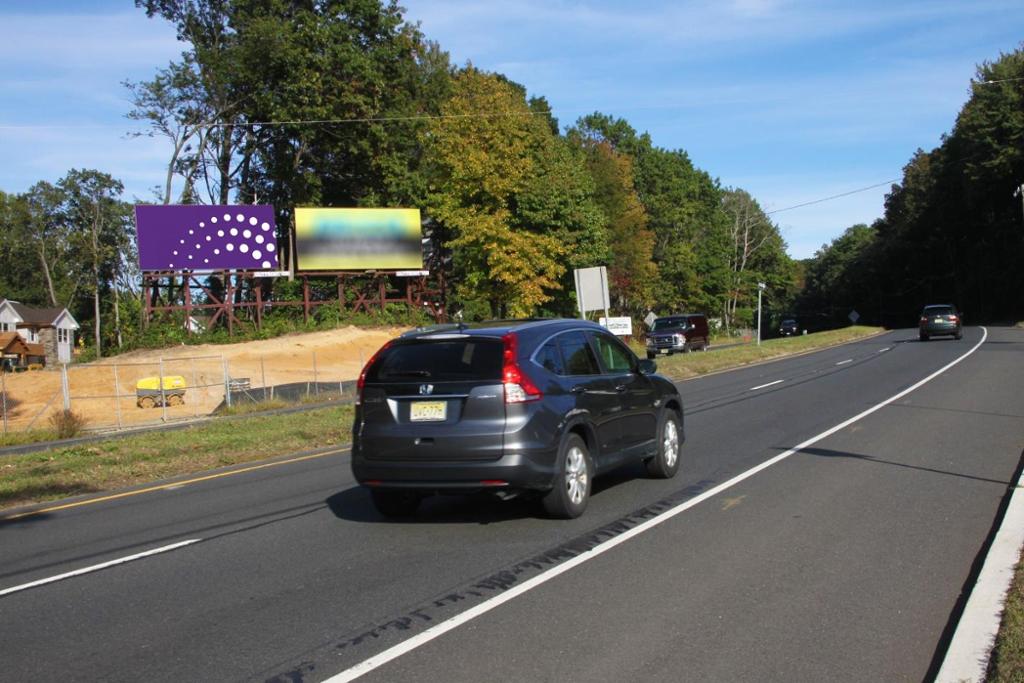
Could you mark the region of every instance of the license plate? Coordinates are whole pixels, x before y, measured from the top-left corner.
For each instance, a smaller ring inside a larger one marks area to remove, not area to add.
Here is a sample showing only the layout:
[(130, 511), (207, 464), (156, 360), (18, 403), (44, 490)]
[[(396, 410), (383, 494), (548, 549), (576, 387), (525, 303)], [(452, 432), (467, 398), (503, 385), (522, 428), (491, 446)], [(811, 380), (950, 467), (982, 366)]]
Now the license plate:
[(662, 354), (667, 354), (669, 353), (669, 349), (661, 349), (659, 352)]
[(442, 421), (446, 420), (447, 406), (447, 402), (443, 401), (413, 401), (410, 407), (410, 421)]
[(938, 317), (934, 319), (935, 324), (936, 323), (940, 323), (944, 322), (944, 319), (940, 317)]

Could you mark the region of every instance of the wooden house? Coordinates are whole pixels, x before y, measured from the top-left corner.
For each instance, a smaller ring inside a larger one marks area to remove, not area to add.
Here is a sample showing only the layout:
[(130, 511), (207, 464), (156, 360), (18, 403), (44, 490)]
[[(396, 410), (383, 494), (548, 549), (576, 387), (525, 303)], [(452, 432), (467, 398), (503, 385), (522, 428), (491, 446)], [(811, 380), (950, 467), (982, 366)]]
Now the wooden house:
[(38, 356), (46, 365), (54, 367), (61, 363), (71, 363), (75, 331), (81, 327), (66, 308), (34, 308), (9, 299), (0, 299), (0, 334), (15, 332), (29, 345), (29, 356)]

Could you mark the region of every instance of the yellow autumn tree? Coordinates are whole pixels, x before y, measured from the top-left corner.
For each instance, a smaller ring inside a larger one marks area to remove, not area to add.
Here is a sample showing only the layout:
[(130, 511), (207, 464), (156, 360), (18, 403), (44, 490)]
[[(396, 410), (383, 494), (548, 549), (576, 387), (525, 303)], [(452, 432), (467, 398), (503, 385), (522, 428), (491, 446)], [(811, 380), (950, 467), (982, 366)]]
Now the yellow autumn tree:
[(565, 248), (553, 236), (518, 225), (515, 216), (517, 199), (537, 171), (538, 150), (556, 142), (547, 119), (529, 110), (523, 89), (499, 76), (482, 72), (469, 65), (454, 77), (453, 95), (442, 107), (442, 116), (431, 124), (423, 137), (432, 179), (428, 215), (449, 230), (458, 298), (488, 302), (491, 316), (527, 317), (552, 298), (552, 292), (560, 287), (559, 278), (565, 271)]

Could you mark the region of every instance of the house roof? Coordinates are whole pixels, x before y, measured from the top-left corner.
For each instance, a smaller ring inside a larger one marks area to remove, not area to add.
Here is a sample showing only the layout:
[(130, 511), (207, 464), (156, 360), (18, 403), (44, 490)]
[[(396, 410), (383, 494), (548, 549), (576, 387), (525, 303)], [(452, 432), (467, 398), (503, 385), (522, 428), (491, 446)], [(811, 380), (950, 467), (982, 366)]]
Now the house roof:
[(7, 305), (22, 319), (18, 326), (37, 327), (57, 327), (63, 320), (71, 324), (63, 326), (79, 330), (79, 324), (64, 307), (46, 308), (34, 308), (13, 300), (5, 299), (0, 299), (0, 306)]
[(42, 346), (37, 344), (30, 345), (25, 342), (17, 332), (4, 332), (0, 334), (0, 354), (31, 354), (31, 346)]
[(20, 314), (15, 310), (14, 306), (17, 302), (11, 300), (5, 299), (0, 299), (0, 313), (5, 307), (18, 319), (14, 322), (20, 322)]
[(39, 343), (26, 343), (28, 350), (28, 355), (31, 356), (45, 357), (46, 353), (44, 345)]

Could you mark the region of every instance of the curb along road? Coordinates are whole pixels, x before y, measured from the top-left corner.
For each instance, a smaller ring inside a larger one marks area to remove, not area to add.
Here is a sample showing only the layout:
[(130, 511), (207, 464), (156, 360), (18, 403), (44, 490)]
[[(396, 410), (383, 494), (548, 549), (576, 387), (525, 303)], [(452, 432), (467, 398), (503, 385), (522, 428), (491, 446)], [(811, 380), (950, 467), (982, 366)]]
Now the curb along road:
[(1001, 621), (1005, 602), (1024, 543), (1024, 493), (1022, 489), (1023, 472), (1015, 479), (1005, 513), (993, 537), (982, 567), (957, 626), (936, 678), (936, 683), (980, 683), (986, 679), (986, 672)]

